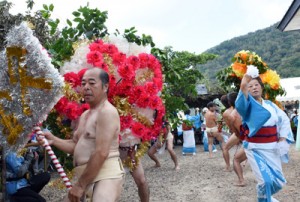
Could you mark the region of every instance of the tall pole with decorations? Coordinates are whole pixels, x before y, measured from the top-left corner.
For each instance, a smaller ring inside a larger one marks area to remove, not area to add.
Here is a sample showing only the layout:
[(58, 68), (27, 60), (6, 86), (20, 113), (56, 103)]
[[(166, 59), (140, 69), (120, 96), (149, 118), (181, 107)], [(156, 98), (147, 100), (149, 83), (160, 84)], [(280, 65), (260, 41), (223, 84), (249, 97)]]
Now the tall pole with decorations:
[[(19, 25), (12, 28), (8, 33), (6, 37), (6, 47), (4, 51), (0, 52), (0, 129), (0, 139), (1, 143), (5, 149), (5, 154), (12, 152), (17, 152), (22, 149), (29, 139), (28, 135), (36, 124), (43, 122), (53, 107), (61, 97), (64, 84), (63, 78), (51, 63), (51, 59), (36, 37), (33, 36), (33, 32), (28, 28), (27, 24), (24, 22)], [(70, 184), (66, 185), (69, 189)]]

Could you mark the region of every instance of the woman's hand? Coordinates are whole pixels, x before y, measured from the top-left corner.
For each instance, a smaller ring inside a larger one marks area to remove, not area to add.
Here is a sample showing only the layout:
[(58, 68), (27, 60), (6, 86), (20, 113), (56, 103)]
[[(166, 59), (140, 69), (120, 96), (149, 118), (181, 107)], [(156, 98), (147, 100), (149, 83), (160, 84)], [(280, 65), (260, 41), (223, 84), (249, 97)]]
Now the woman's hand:
[(248, 98), (248, 83), (251, 81), (252, 77), (246, 74), (244, 74), (244, 75), (241, 82), (240, 88), (244, 95), (247, 100)]

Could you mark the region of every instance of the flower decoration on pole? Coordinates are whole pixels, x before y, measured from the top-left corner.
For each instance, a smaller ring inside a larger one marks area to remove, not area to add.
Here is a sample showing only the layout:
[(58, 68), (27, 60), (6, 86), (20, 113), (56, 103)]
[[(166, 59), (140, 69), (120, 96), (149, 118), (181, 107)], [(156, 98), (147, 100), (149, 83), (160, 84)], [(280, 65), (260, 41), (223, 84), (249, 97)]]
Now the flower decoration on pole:
[[(133, 43), (129, 43), (126, 39), (122, 39), (117, 37), (108, 38), (96, 40), (89, 44), (85, 43), (79, 46), (71, 60), (64, 65), (60, 70), (64, 76), (66, 84), (65, 96), (59, 101), (55, 107), (56, 111), (62, 116), (62, 119), (66, 119), (76, 120), (86, 108), (84, 104), (80, 103), (79, 93), (78, 78), (80, 81), (86, 69), (82, 67), (95, 68), (100, 68), (108, 72), (110, 78), (109, 82), (108, 99), (117, 109), (120, 116), (121, 125), (120, 142), (130, 145), (134, 142), (142, 140), (142, 144), (137, 149), (135, 155), (126, 159), (124, 163), (131, 169), (135, 167), (148, 148), (149, 141), (157, 137), (162, 125), (162, 118), (166, 112), (160, 95), (162, 90), (163, 82), (162, 72), (160, 63), (157, 58), (148, 52), (147, 48)], [(85, 59), (82, 55), (86, 55)]]
[[(104, 42), (103, 40), (97, 40), (89, 45), (90, 51), (87, 55), (87, 62), (97, 68), (101, 68), (108, 72), (110, 76), (109, 91), (108, 97), (110, 102), (118, 109), (121, 119), (121, 134), (125, 136), (121, 138), (127, 138), (128, 134), (132, 134), (138, 138), (140, 138), (144, 141), (149, 141), (157, 136), (161, 127), (162, 119), (165, 112), (164, 106), (161, 99), (158, 94), (162, 89), (162, 75), (161, 66), (158, 60), (153, 55), (146, 53), (141, 53), (136, 56), (132, 55), (127, 56), (125, 53), (119, 52), (118, 48), (113, 44)], [(155, 113), (156, 111), (156, 118), (154, 117)]]
[(240, 84), (240, 81), (245, 73), (246, 73), (249, 67), (251, 68), (253, 67), (257, 68), (259, 76), (264, 84), (264, 93), (265, 99), (268, 99), (274, 101), (276, 100), (276, 96), (281, 95), (285, 93), (284, 89), (280, 86), (280, 77), (277, 72), (269, 68), (267, 64), (263, 61), (261, 57), (254, 52), (247, 50), (243, 50), (236, 53), (232, 59), (232, 63), (229, 67), (224, 69), (218, 74), (218, 78), (224, 86), (233, 85), (238, 89)]

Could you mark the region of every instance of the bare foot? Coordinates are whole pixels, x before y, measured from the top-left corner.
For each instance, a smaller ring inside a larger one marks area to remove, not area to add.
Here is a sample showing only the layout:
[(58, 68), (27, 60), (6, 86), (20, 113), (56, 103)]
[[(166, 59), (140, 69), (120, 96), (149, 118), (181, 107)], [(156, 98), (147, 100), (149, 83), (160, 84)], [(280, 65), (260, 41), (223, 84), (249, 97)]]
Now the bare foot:
[(179, 171), (180, 169), (180, 167), (179, 166), (175, 166), (174, 170), (175, 168), (175, 171)]
[(231, 172), (232, 171), (230, 167), (229, 168), (225, 168), (225, 170), (223, 171), (227, 172)]
[(152, 167), (157, 168), (161, 167), (161, 165), (160, 164), (156, 164)]
[(246, 185), (244, 181), (240, 182), (240, 181), (236, 183), (235, 182), (234, 186), (241, 187), (245, 187)]

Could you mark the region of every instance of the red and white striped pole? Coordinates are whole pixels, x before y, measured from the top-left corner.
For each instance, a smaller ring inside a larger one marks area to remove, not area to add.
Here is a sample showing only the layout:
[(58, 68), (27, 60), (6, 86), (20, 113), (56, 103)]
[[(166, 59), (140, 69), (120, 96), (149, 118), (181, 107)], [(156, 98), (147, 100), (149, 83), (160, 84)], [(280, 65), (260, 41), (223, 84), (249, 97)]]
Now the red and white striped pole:
[(72, 188), (72, 187), (71, 183), (69, 179), (64, 171), (63, 167), (62, 167), (53, 151), (46, 138), (44, 137), (43, 132), (42, 132), (40, 127), (36, 126), (35, 125), (34, 129), (33, 129), (36, 134), (44, 140), (44, 144), (43, 145), (45, 148), (51, 159), (57, 170), (60, 175), (60, 176), (64, 182), (64, 183), (68, 190)]

